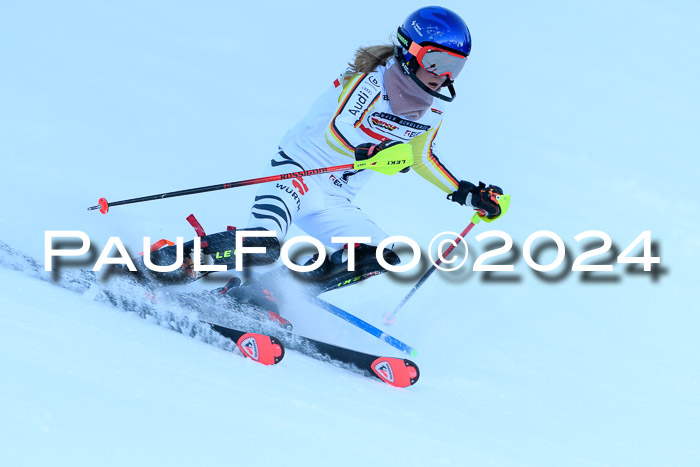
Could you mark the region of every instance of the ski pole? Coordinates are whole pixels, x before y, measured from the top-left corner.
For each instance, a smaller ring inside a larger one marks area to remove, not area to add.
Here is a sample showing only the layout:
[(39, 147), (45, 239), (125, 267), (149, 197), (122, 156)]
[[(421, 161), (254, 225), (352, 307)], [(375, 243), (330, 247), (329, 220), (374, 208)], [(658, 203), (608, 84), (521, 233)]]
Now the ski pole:
[(383, 315), (384, 323), (386, 325), (392, 325), (395, 321), (395, 316), (403, 306), (416, 292), (435, 271), (439, 265), (444, 261), (459, 244), (462, 240), (480, 220), (477, 213), (475, 214), (470, 223), (464, 230), (439, 257), (435, 262), (424, 274), (394, 310), (387, 312)]
[[(474, 214), (469, 225), (464, 230), (451, 244), (419, 280), (394, 310), (385, 313), (383, 317), (385, 325), (392, 325), (395, 321), (395, 317), (397, 313), (435, 271), (440, 264), (444, 261), (459, 244), (464, 237), (471, 231), (473, 227), (481, 221), (491, 222), (496, 219), (489, 219), (485, 217), (485, 213), (482, 211)], [(510, 200), (510, 195), (500, 195), (499, 202), (502, 212), (498, 217), (499, 218), (508, 211)]]
[(387, 334), (383, 331), (367, 322), (336, 306), (319, 298), (313, 297), (310, 302), (327, 311), (339, 317), (385, 342), (397, 349), (411, 356), (417, 356), (417, 350), (406, 344), (394, 337)]
[(232, 188), (295, 178), (341, 171), (371, 169), (387, 175), (392, 175), (409, 166), (413, 163), (412, 147), (407, 144), (397, 144), (381, 151), (374, 157), (349, 164), (307, 170), (284, 174), (251, 179), (182, 190), (135, 198), (112, 202), (108, 202), (105, 198), (100, 198), (97, 205), (89, 207), (88, 210), (99, 210), (103, 215), (107, 213), (110, 207), (121, 205), (132, 204), (146, 201), (176, 197)]

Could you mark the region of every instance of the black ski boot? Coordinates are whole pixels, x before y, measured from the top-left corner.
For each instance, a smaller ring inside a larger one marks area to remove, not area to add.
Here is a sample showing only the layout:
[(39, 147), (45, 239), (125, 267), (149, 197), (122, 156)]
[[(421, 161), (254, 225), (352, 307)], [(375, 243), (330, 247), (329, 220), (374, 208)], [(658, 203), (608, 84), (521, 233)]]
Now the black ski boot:
[[(325, 292), (349, 285), (386, 272), (376, 259), (376, 246), (361, 244), (355, 247), (355, 271), (348, 271), (347, 249), (341, 249), (327, 256), (321, 265), (315, 270), (308, 272), (293, 272), (285, 266), (280, 266), (265, 273), (247, 283), (245, 287), (251, 287), (261, 291), (273, 291), (274, 295), (283, 303), (288, 300), (286, 290), (291, 289), (300, 289), (307, 295), (315, 297)], [(388, 264), (395, 265), (400, 263), (399, 257), (391, 249), (384, 249), (383, 254), (384, 259)], [(309, 265), (317, 261), (319, 255), (315, 255), (304, 264)]]
[(256, 318), (263, 318), (271, 321), (290, 331), (294, 328), (291, 323), (280, 315), (280, 306), (272, 291), (258, 283), (250, 283), (243, 286), (239, 278), (234, 277), (223, 287), (215, 291), (225, 298), (231, 300), (233, 306), (235, 307), (240, 304), (249, 305), (257, 315)]
[[(277, 322), (287, 329), (291, 329), (291, 323), (280, 315), (280, 309), (298, 302), (300, 297), (315, 297), (325, 292), (346, 286), (380, 274), (387, 271), (376, 260), (376, 246), (361, 244), (355, 248), (355, 271), (348, 271), (347, 250), (342, 249), (328, 255), (320, 267), (313, 271), (301, 273), (292, 271), (283, 264), (243, 284), (237, 277), (233, 279), (224, 287), (216, 291), (220, 294), (233, 299), (237, 303), (247, 304), (263, 312), (271, 320)], [(392, 250), (386, 249), (383, 251), (384, 259), (388, 264), (395, 265), (401, 263), (399, 258)], [(312, 264), (317, 259), (317, 255), (308, 260), (306, 265)]]
[[(213, 265), (225, 265), (227, 269), (234, 269), (236, 265), (235, 249), (237, 235), (244, 236), (242, 242), (244, 247), (264, 247), (267, 251), (263, 254), (243, 254), (243, 267), (272, 264), (279, 258), (280, 250), (279, 240), (275, 237), (245, 237), (245, 232), (249, 230), (262, 230), (260, 229), (235, 229), (200, 237), (202, 262), (206, 263), (208, 257)], [(174, 285), (183, 284), (194, 281), (210, 273), (195, 271), (193, 260), (194, 240), (183, 243), (183, 257), (181, 266), (172, 272), (155, 272), (146, 267), (143, 257), (138, 257), (133, 260), (138, 271), (132, 273), (125, 267), (115, 268), (116, 273), (130, 274), (139, 281), (145, 283), (154, 283), (160, 285)], [(177, 260), (177, 246), (170, 242), (166, 245), (143, 254), (148, 254), (152, 264), (159, 266), (168, 266), (174, 264)], [(158, 241), (153, 247), (160, 246)]]
[[(386, 272), (385, 268), (380, 265), (376, 258), (377, 247), (360, 243), (355, 249), (355, 271), (348, 271), (347, 248), (341, 249), (326, 257), (320, 268), (307, 273), (296, 273), (297, 278), (307, 283), (307, 288), (314, 296), (355, 283)], [(384, 248), (383, 259), (392, 266), (399, 264), (400, 260), (397, 254), (392, 250)], [(316, 255), (305, 264), (309, 265), (318, 259)]]

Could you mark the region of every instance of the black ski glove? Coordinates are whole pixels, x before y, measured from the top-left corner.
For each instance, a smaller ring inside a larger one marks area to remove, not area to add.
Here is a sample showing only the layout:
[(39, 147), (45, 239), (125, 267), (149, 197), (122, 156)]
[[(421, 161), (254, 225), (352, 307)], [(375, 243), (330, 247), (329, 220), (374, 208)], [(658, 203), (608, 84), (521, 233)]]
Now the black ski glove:
[(458, 190), (451, 194), (447, 195), (447, 199), (458, 203), (465, 206), (468, 202), (475, 210), (483, 211), (489, 219), (497, 217), (501, 214), (501, 210), (498, 199), (498, 195), (503, 195), (503, 190), (499, 187), (492, 185), (486, 186), (483, 182), (479, 182), (479, 187), (467, 181), (459, 181)]
[(364, 143), (357, 146), (355, 150), (355, 159), (358, 161), (366, 160), (374, 156), (382, 150), (401, 143), (398, 141), (389, 139), (384, 141), (379, 144), (368, 143)]

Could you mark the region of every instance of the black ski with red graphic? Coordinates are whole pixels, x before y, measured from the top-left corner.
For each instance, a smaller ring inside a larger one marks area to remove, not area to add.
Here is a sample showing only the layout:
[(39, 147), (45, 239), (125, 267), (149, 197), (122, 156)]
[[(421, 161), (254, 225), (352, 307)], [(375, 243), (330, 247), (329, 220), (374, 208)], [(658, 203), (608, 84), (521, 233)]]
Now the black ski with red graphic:
[[(267, 317), (281, 328), (269, 331), (284, 337), (277, 338), (267, 334), (269, 329), (249, 323), (250, 331), (243, 331), (201, 320), (193, 320), (156, 307), (152, 295), (142, 293), (147, 291), (136, 281), (127, 281), (120, 285), (132, 287), (111, 289), (101, 286), (93, 299), (108, 303), (122, 310), (132, 312), (142, 317), (151, 319), (162, 326), (189, 336), (199, 336), (205, 342), (214, 343), (212, 332), (234, 342), (242, 353), (255, 361), (268, 365), (279, 363), (285, 355), (285, 348), (294, 350), (306, 355), (342, 366), (355, 368), (367, 376), (375, 378), (397, 387), (406, 387), (416, 383), (420, 374), (417, 365), (410, 360), (369, 354), (304, 337), (289, 331), (291, 327), (287, 321), (271, 316)], [(81, 271), (63, 270), (61, 279), (57, 280), (45, 273), (40, 263), (0, 241), (0, 267), (21, 271), (30, 276), (80, 294), (86, 293), (100, 283), (93, 271)], [(265, 313), (257, 313), (253, 318), (261, 319)], [(214, 306), (204, 301), (201, 306)]]
[[(410, 360), (401, 358), (380, 356), (361, 352), (316, 340), (286, 331), (280, 330), (281, 339), (285, 348), (296, 351), (308, 356), (340, 365), (353, 367), (366, 376), (378, 379), (395, 387), (409, 387), (418, 381), (420, 374), (418, 366)], [(239, 339), (241, 332), (219, 325), (209, 323), (214, 331), (234, 340)]]
[(393, 357), (386, 357), (364, 353), (297, 335), (293, 335), (288, 339), (283, 340), (288, 348), (316, 358), (326, 359), (343, 364), (354, 366), (367, 376), (375, 378), (396, 387), (409, 387), (417, 382), (420, 374), (418, 366), (411, 360)]

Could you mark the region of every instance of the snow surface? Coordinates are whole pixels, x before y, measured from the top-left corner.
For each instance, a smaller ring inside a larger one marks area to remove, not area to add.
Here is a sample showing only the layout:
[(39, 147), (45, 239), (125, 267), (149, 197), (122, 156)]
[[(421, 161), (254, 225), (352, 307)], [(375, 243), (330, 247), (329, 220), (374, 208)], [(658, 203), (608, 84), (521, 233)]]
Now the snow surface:
[[(436, 274), (407, 305), (389, 332), (419, 349), (420, 382), (407, 390), (399, 390), (291, 352), (277, 367), (265, 367), (15, 271), (0, 270), (0, 465), (224, 465), (248, 462), (295, 465), (700, 465), (700, 327), (697, 265), (700, 258), (700, 223), (694, 189), (699, 178), (698, 5), (694, 2), (612, 1), (608, 2), (443, 2), (466, 18), (473, 36), (473, 53), (457, 85), (458, 98), (448, 109), (437, 147), (460, 177), (499, 184), (514, 197), (509, 214), (495, 224), (477, 226), (472, 235), (491, 229), (508, 231), (520, 249), (529, 234), (546, 228), (562, 237), (573, 257), (582, 251), (573, 236), (593, 228), (607, 232), (621, 251), (643, 230), (651, 230), (666, 272), (656, 281), (615, 266), (616, 282), (582, 283), (580, 273), (563, 274), (558, 282), (543, 281), (519, 259), (516, 263), (517, 282), (486, 283), (481, 273)], [(291, 3), (85, 2), (24, 2), (3, 5), (0, 21), (0, 151), (3, 179), (0, 189), (0, 240), (42, 260), (45, 230), (82, 230), (89, 234), (98, 253), (110, 236), (120, 236), (135, 254), (143, 237), (192, 237), (184, 217), (193, 212), (210, 233), (246, 221), (254, 187), (114, 208), (107, 216), (84, 210), (102, 196), (112, 200), (260, 176), (278, 140), (343, 68), (358, 45), (383, 43), (418, 2)], [(436, 232), (463, 230), (470, 215), (416, 176), (375, 177), (357, 201), (389, 233), (412, 236), (425, 247)], [(394, 308), (418, 277), (383, 276), (323, 297), (379, 326), (382, 312)], [(394, 354), (392, 349), (320, 310), (294, 309), (288, 315), (299, 331), (368, 351)], [(471, 238), (469, 266), (484, 247)]]

